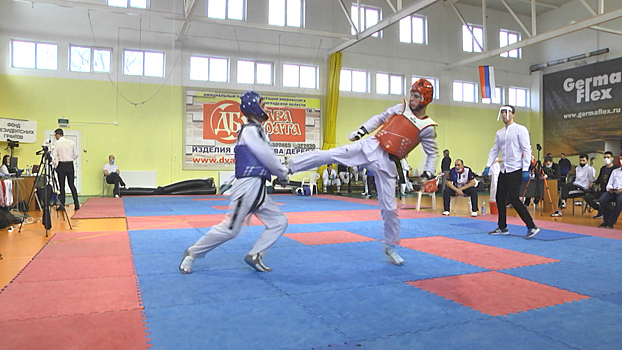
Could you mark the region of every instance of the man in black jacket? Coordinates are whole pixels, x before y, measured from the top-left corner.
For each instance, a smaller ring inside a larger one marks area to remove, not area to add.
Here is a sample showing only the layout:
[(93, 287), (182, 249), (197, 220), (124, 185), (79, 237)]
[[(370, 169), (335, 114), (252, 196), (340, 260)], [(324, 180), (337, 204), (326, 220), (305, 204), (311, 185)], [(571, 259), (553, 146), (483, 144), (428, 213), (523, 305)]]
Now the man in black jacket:
[[(619, 167), (617, 164), (614, 164), (614, 157), (612, 152), (606, 151), (604, 154), (603, 159), (605, 164), (601, 168), (598, 177), (594, 182), (590, 184), (590, 191), (584, 196), (584, 200), (594, 209), (598, 211), (594, 218), (600, 218), (603, 216), (600, 209), (601, 209), (600, 205), (597, 201), (600, 197), (606, 190), (607, 183), (611, 174), (613, 170)], [(601, 186), (598, 189), (596, 185)]]

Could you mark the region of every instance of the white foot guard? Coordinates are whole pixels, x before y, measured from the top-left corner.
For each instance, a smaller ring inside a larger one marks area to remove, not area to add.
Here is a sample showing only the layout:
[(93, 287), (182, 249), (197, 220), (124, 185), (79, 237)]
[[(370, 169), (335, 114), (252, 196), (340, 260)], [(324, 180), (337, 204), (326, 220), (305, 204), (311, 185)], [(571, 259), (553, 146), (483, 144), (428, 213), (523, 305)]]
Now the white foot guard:
[(262, 272), (270, 272), (272, 269), (264, 265), (261, 255), (257, 254), (253, 255), (247, 255), (244, 260), (247, 264), (256, 270)]
[(385, 255), (387, 255), (394, 265), (401, 266), (404, 264), (404, 261), (400, 255), (396, 252), (392, 246), (388, 245), (386, 245), (385, 250)]
[(179, 266), (179, 270), (184, 274), (190, 274), (191, 272), (192, 262), (193, 264), (194, 259), (190, 254), (187, 248), (184, 252), (181, 262)]

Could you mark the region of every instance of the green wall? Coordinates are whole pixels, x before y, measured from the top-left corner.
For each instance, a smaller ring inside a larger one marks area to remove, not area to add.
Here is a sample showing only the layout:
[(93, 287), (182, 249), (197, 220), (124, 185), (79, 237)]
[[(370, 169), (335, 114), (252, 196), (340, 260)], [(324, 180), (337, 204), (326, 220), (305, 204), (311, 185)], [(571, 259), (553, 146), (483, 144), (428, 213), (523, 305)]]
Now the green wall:
[[(14, 150), (21, 166), (38, 163), (41, 158), (34, 153), (41, 148), (45, 130), (57, 129), (57, 120), (62, 117), (70, 120), (69, 130), (79, 130), (82, 134), (82, 148), (88, 151), (82, 154), (82, 195), (96, 195), (101, 192), (102, 168), (109, 154), (115, 154), (120, 171), (157, 171), (157, 184), (161, 186), (187, 179), (211, 177), (218, 183), (218, 171), (182, 170), (183, 142), (182, 120), (184, 104), (183, 87), (176, 86), (130, 83), (120, 83), (117, 90), (110, 81), (100, 81), (8, 75), (0, 75), (0, 117), (37, 121), (37, 144), (22, 144)], [(453, 159), (461, 158), (476, 171), (483, 169), (488, 153), (494, 141), (494, 133), (503, 126), (501, 122), (496, 122), (497, 109), (460, 106), (450, 106), (433, 103), (428, 108), (428, 113), (439, 125), (437, 129), (440, 150), (449, 148)], [(340, 97), (339, 102), (338, 119), (336, 132), (338, 145), (346, 144), (348, 136), (370, 117), (399, 102), (366, 98)], [(527, 126), (532, 134), (532, 144), (541, 143), (542, 126), (541, 119), (537, 113), (517, 112), (516, 121)], [(414, 169), (422, 164), (424, 155), (419, 147), (407, 158)], [(294, 179), (302, 178), (305, 174), (295, 174)]]

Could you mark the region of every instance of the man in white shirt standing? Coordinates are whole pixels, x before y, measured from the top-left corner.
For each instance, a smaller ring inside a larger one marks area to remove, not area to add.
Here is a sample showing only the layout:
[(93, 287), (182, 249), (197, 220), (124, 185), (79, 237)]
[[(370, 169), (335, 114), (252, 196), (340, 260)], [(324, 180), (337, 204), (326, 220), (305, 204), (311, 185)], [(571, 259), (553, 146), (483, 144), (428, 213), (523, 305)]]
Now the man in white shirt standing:
[(498, 210), (498, 228), (488, 233), (495, 235), (509, 235), (506, 219), (506, 198), (510, 202), (528, 228), (526, 238), (532, 238), (541, 231), (535, 224), (525, 205), (519, 200), (520, 183), (528, 181), (530, 176), (529, 169), (532, 153), (529, 132), (526, 127), (514, 122), (515, 110), (514, 106), (504, 105), (499, 112), (499, 117), (502, 117), (505, 127), (499, 130), (496, 134), (494, 145), (490, 152), (483, 175), (488, 176), (490, 167), (501, 152), (501, 171), (498, 177), (496, 199)]
[(109, 160), (103, 167), (103, 172), (106, 177), (106, 182), (109, 184), (114, 184), (113, 194), (116, 198), (120, 197), (120, 186), (125, 187), (125, 184), (119, 174), (120, 174), (119, 168), (117, 164), (115, 164), (115, 156), (110, 154)]
[(77, 190), (74, 183), (75, 182), (74, 167), (73, 161), (79, 157), (79, 153), (74, 142), (71, 140), (65, 138), (63, 130), (59, 128), (55, 130), (55, 137), (57, 141), (53, 150), (52, 153), (53, 160), (56, 165), (56, 171), (58, 175), (60, 191), (60, 197), (61, 207), (57, 210), (65, 210), (65, 180), (66, 178), (71, 191), (74, 203), (74, 210), (79, 210), (80, 206)]
[(338, 193), (340, 190), (340, 181), (338, 177), (337, 178), (337, 174), (333, 168), (333, 164), (327, 164), (327, 168), (324, 171), (322, 176), (323, 182), (323, 193), (326, 194), (327, 192), (328, 187), (331, 187), (331, 194), (332, 192), (332, 186), (336, 185), (338, 189)]

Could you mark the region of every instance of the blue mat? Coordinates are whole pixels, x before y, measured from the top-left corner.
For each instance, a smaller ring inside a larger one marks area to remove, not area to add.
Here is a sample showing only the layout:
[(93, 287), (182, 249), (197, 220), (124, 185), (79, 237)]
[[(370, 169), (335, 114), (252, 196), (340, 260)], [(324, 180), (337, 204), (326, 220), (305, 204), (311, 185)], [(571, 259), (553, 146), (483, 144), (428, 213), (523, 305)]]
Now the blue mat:
[[(145, 310), (147, 324), (154, 348), (277, 349), (351, 349), (399, 349), (422, 348), (447, 349), (524, 349), (614, 349), (622, 343), (622, 258), (620, 241), (543, 229), (541, 239), (523, 239), (524, 226), (510, 225), (510, 236), (492, 236), (485, 233), (494, 228), (495, 224), (456, 216), (424, 219), (401, 219), (402, 238), (440, 236), (553, 258), (561, 262), (503, 270), (507, 274), (591, 296), (591, 299), (524, 312), (507, 316), (493, 317), (407, 284), (411, 281), (488, 271), (479, 267), (398, 246), (397, 250), (405, 260), (405, 266), (397, 267), (388, 262), (382, 251), (382, 221), (299, 224), (290, 225), (286, 233), (295, 233), (343, 230), (371, 238), (369, 242), (343, 243), (308, 246), (287, 237), (280, 238), (265, 257), (266, 264), (274, 269), (269, 273), (256, 272), (244, 263), (243, 258), (253, 246), (263, 227), (257, 226), (245, 227), (239, 235), (195, 262), (192, 275), (181, 275), (177, 269), (183, 251), (209, 229), (175, 229), (130, 231), (131, 245)], [(274, 196), (275, 201), (283, 203), (283, 211), (313, 211), (336, 206), (345, 211), (361, 204), (312, 197)], [(162, 197), (147, 207), (156, 215), (188, 205), (190, 198)], [(136, 212), (147, 212), (135, 198), (123, 198), (134, 202)], [(216, 201), (193, 201), (197, 208)]]

